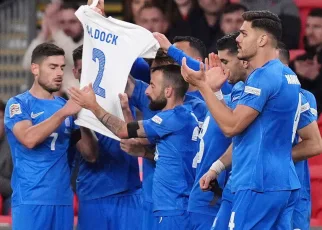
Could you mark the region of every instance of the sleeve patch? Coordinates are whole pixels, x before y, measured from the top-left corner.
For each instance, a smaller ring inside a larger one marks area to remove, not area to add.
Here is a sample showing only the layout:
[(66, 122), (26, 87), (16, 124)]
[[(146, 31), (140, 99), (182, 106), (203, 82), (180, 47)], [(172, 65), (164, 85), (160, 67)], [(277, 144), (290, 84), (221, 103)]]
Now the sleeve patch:
[(15, 115), (20, 114), (22, 113), (20, 104), (18, 103), (16, 104), (14, 104), (10, 105), (9, 109), (10, 113), (10, 118), (11, 118)]
[(309, 103), (305, 103), (305, 104), (301, 106), (301, 113), (302, 113), (310, 109), (310, 107)]
[(261, 92), (261, 89), (259, 89), (254, 87), (248, 86), (246, 86), (244, 92), (250, 94), (257, 95), (255, 96), (260, 96)]
[(161, 124), (162, 122), (162, 118), (158, 117), (160, 116), (155, 115), (152, 119), (152, 121), (153, 121), (158, 124)]

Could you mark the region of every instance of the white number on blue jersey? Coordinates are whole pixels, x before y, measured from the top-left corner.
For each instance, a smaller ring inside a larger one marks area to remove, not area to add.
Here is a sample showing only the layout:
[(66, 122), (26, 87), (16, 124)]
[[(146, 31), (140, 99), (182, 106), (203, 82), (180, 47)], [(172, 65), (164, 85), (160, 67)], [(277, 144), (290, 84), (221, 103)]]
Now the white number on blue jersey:
[(297, 109), (295, 115), (293, 126), (292, 135), (292, 140), (291, 140), (293, 144), (294, 141), (297, 129), (300, 118), (301, 108), (301, 94), (299, 94), (299, 99)]
[(228, 227), (229, 227), (229, 230), (233, 230), (235, 226), (234, 222), (235, 212), (232, 212), (231, 215)]
[(55, 149), (55, 144), (58, 137), (58, 133), (53, 133), (49, 136), (52, 137), (53, 137), (53, 139), (51, 143), (51, 150), (54, 151)]
[(193, 160), (192, 168), (197, 168), (197, 165), (201, 162), (204, 152), (204, 142), (203, 138), (207, 131), (210, 119), (210, 115), (209, 117), (208, 115), (203, 123), (201, 132), (199, 134), (200, 143), (199, 146), (199, 150)]

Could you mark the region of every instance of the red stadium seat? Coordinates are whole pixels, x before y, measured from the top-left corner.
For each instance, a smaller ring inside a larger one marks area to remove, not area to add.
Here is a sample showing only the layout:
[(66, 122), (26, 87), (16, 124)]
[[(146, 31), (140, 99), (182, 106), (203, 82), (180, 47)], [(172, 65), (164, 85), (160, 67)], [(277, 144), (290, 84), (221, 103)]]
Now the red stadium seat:
[(299, 9), (300, 13), (301, 23), (301, 30), (300, 43), (300, 47), (301, 49), (304, 48), (303, 38), (305, 34), (306, 20), (308, 15), (312, 8), (322, 8), (322, 1), (318, 0), (294, 0), (294, 1)]
[(312, 209), (312, 213), (311, 217), (314, 219), (322, 220), (322, 199), (321, 195), (322, 187), (322, 165), (318, 166), (314, 166), (310, 167), (311, 181), (311, 191)]
[(293, 61), (296, 57), (304, 54), (305, 52), (305, 50), (301, 49), (293, 49), (295, 50), (290, 50), (290, 61)]

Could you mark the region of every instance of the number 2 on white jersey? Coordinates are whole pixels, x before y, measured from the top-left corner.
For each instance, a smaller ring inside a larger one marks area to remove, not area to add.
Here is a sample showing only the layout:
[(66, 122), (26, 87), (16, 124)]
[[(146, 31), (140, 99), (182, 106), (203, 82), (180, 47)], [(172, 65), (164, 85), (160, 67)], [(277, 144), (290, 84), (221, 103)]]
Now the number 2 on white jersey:
[(204, 142), (203, 138), (207, 131), (209, 123), (210, 118), (208, 115), (203, 123), (201, 132), (199, 134), (200, 143), (199, 144), (199, 150), (193, 160), (192, 168), (197, 168), (197, 165), (201, 162), (204, 152), (204, 147), (205, 149)]
[(93, 85), (93, 89), (96, 95), (100, 96), (104, 98), (106, 97), (105, 90), (105, 89), (100, 87), (100, 84), (102, 80), (105, 66), (105, 62), (106, 60), (104, 52), (96, 48), (93, 48), (92, 59), (95, 63), (97, 58), (98, 59), (99, 65), (99, 69), (95, 80)]
[(54, 151), (55, 149), (55, 147), (56, 141), (58, 137), (58, 133), (53, 133), (49, 136), (52, 137), (53, 137), (53, 139), (51, 143), (51, 150)]

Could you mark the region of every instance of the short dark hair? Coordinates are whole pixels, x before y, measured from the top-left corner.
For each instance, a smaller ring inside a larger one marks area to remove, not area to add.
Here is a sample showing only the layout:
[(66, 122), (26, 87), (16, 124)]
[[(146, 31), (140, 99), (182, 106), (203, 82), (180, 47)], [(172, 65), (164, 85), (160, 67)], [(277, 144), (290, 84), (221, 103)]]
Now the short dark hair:
[(61, 48), (51, 43), (43, 43), (39, 45), (33, 50), (31, 59), (31, 63), (35, 63), (39, 64), (41, 62), (46, 58), (50, 56), (64, 56), (65, 54), (64, 50)]
[(158, 67), (151, 68), (151, 72), (160, 71), (163, 73), (164, 80), (166, 85), (168, 83), (171, 87), (175, 89), (175, 95), (180, 98), (183, 98), (185, 95), (188, 89), (189, 85), (183, 78), (181, 74), (181, 67), (177, 65), (169, 64), (171, 65), (156, 66)]
[(205, 45), (204, 42), (197, 38), (190, 36), (177, 36), (173, 38), (173, 43), (182, 42), (189, 42), (190, 47), (191, 47), (196, 50), (199, 54), (200, 56), (201, 54), (202, 59), (205, 59), (207, 56), (207, 50)]
[(251, 22), (252, 29), (253, 28), (258, 28), (263, 30), (267, 32), (272, 35), (275, 40), (278, 41), (281, 39), (282, 35), (282, 27), (280, 18), (275, 14), (269, 11), (265, 10), (263, 11), (248, 11), (243, 13), (243, 19), (246, 21)]
[(312, 10), (310, 11), (308, 16), (315, 17), (322, 17), (322, 8), (312, 8), (314, 9), (310, 9)]
[(289, 50), (288, 50), (286, 45), (283, 42), (279, 41), (278, 40), (277, 47), (278, 51), (279, 49), (279, 53), (280, 59), (284, 59), (288, 64), (290, 60), (290, 55)]
[(6, 103), (4, 103), (4, 101), (0, 99), (0, 111), (4, 112), (5, 111)]
[(160, 48), (157, 52), (156, 56), (154, 60), (155, 65), (158, 66), (164, 65), (175, 64), (175, 61), (169, 56)]
[(232, 3), (227, 5), (226, 5), (223, 11), (223, 14), (227, 14), (242, 10), (243, 11), (245, 12), (248, 11), (247, 7), (244, 6), (244, 5), (237, 3)]
[(219, 39), (216, 44), (217, 48), (218, 51), (227, 50), (231, 54), (237, 54), (238, 52), (238, 48), (236, 40), (237, 36), (238, 38), (239, 32), (234, 32), (229, 34), (228, 34)]
[(80, 60), (82, 59), (83, 49), (83, 45), (80, 45), (80, 46), (76, 48), (73, 52), (73, 57), (74, 65), (76, 65), (76, 61)]

